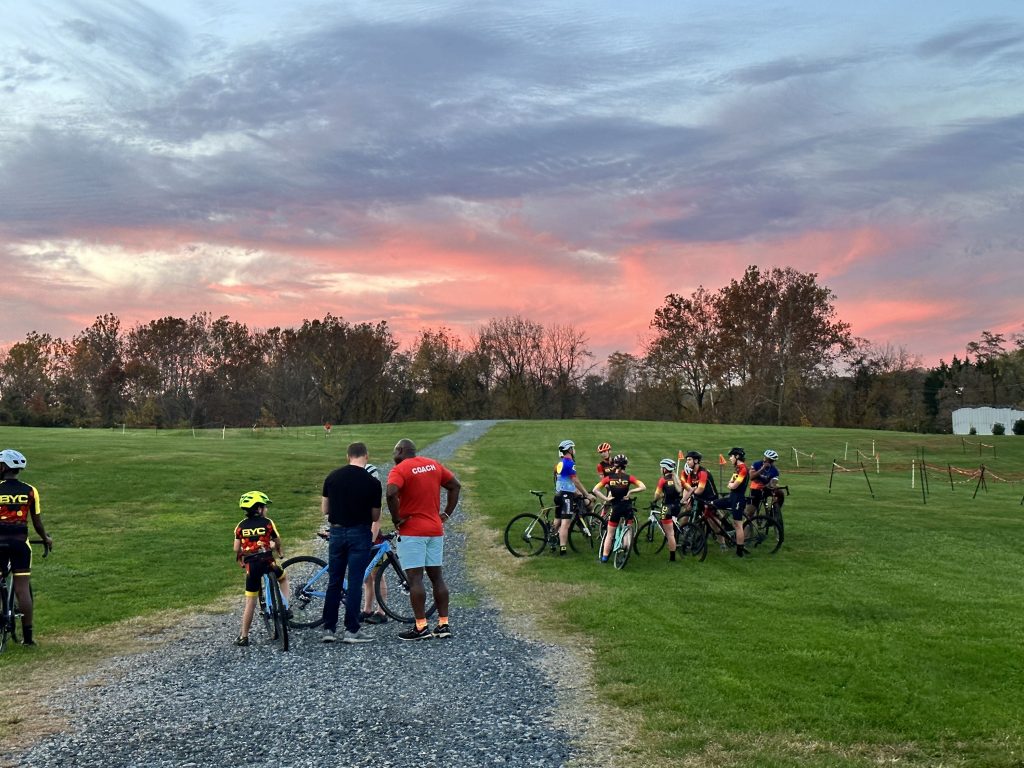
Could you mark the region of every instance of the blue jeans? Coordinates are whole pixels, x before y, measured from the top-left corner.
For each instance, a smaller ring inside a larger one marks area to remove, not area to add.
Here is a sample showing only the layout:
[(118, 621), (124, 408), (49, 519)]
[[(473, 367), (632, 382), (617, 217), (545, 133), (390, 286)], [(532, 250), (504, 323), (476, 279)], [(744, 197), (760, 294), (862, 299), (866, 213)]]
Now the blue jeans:
[[(334, 527), (330, 529), (328, 566), (329, 578), (323, 611), (324, 629), (336, 632), (341, 598), (345, 594), (344, 628), (350, 632), (357, 632), (360, 626), (360, 618), (364, 572), (371, 558), (371, 541), (370, 526)], [(347, 569), (347, 589), (342, 589)]]

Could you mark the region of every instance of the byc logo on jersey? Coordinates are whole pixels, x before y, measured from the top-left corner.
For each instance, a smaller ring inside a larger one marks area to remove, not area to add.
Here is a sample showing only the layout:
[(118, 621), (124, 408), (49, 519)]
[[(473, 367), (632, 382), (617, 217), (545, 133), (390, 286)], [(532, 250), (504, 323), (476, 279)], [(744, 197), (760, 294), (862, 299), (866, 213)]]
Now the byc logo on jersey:
[(0, 494), (0, 504), (27, 504), (29, 501), (29, 494)]
[(248, 538), (254, 537), (265, 536), (268, 530), (264, 527), (260, 527), (258, 528), (242, 529), (241, 533), (243, 537)]

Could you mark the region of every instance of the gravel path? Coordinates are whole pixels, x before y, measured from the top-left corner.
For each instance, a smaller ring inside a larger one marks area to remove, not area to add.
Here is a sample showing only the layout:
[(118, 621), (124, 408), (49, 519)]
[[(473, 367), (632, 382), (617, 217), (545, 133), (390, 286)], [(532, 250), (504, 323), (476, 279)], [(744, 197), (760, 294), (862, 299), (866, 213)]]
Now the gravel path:
[[(1, 763), (41, 768), (49, 766), (173, 766), (177, 768), (215, 766), (406, 766), (410, 768), (482, 766), (564, 766), (574, 754), (570, 733), (553, 725), (557, 703), (555, 687), (540, 665), (553, 648), (513, 637), (501, 627), (496, 610), (468, 582), (463, 561), (464, 537), (453, 529), (447, 533), (445, 574), (453, 597), (453, 639), (406, 642), (396, 638), (401, 626), (393, 622), (364, 629), (375, 637), (375, 643), (321, 645), (318, 630), (294, 631), (292, 651), (285, 653), (260, 643), (244, 650), (232, 646), (241, 613), (197, 616), (195, 628), (182, 639), (140, 655), (116, 659), (91, 675), (70, 682), (51, 697), (49, 706), (68, 715), (71, 730), (42, 740), (22, 754), (8, 755)], [(447, 462), (458, 448), (484, 434), (495, 422), (462, 422), (459, 430), (420, 452)]]

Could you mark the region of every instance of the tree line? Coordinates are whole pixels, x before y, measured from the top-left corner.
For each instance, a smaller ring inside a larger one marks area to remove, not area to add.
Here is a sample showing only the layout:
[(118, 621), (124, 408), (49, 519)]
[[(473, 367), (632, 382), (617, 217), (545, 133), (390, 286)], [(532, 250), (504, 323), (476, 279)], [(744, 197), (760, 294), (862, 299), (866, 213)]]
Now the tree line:
[(445, 327), (423, 329), (406, 349), (396, 341), (386, 322), (352, 323), (332, 314), (289, 328), (255, 329), (224, 316), (165, 317), (125, 329), (115, 314), (103, 314), (69, 341), (33, 331), (0, 356), (0, 423), (39, 426), (266, 426), (489, 418), (594, 418), (878, 428), (914, 431), (949, 431), (951, 409), (970, 404), (1020, 405), (1024, 396), (1024, 337), (987, 332), (967, 346), (965, 358), (927, 370), (907, 351), (852, 337), (849, 325), (836, 318), (832, 291), (817, 283), (817, 276), (790, 269), (749, 266), (742, 276), (715, 292), (700, 286), (688, 295), (672, 292), (654, 312), (642, 353), (615, 352), (599, 365), (585, 333), (571, 323), (543, 324), (519, 315), (492, 318), (465, 341)]

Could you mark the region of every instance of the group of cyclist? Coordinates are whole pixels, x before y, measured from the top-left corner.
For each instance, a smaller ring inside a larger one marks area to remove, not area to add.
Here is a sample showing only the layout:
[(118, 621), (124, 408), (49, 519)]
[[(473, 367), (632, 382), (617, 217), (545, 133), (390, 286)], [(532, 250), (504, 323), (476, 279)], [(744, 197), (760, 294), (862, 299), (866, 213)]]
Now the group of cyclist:
[[(661, 504), (664, 511), (661, 523), (666, 535), (670, 560), (675, 560), (677, 545), (673, 521), (685, 522), (693, 511), (702, 512), (705, 508), (729, 511), (735, 531), (736, 555), (743, 558), (746, 554), (744, 524), (765, 497), (772, 494), (779, 509), (785, 500), (779, 488), (778, 453), (772, 449), (764, 450), (762, 457), (747, 467), (745, 449), (734, 446), (726, 456), (732, 470), (725, 494), (720, 496), (712, 475), (702, 464), (703, 456), (699, 451), (680, 452), (678, 459), (664, 458), (659, 463), (661, 473), (654, 492), (654, 501)], [(606, 517), (607, 529), (600, 558), (601, 562), (607, 562), (617, 526), (636, 515), (632, 498), (646, 490), (646, 485), (628, 471), (629, 458), (622, 452), (613, 456), (610, 442), (598, 444), (597, 484), (588, 492), (581, 482), (576, 471), (575, 442), (564, 439), (558, 446), (560, 457), (555, 466), (555, 512), (561, 556), (566, 554), (569, 531), (577, 504), (591, 505), (600, 498), (611, 511)]]

